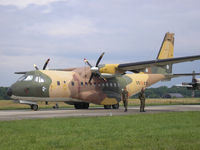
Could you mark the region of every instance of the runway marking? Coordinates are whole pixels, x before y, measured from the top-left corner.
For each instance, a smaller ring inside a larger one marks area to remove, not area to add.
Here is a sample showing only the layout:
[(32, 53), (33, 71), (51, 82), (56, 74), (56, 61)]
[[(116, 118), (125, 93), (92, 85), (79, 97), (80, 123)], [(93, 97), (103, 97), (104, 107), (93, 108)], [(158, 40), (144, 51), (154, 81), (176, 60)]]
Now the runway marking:
[(200, 111), (200, 105), (163, 105), (161, 106), (147, 106), (145, 110), (147, 111), (143, 113), (139, 113), (139, 106), (130, 107), (128, 108), (128, 112), (124, 112), (124, 108), (122, 106), (121, 108), (117, 110), (111, 109), (109, 110), (101, 108), (91, 108), (87, 110), (63, 109), (61, 110), (46, 109), (42, 109), (37, 111), (27, 110), (1, 110), (0, 113), (0, 120), (20, 120), (27, 119), (52, 118), (71, 117), (83, 117), (102, 116), (115, 116), (120, 115), (139, 114), (159, 113), (166, 112), (174, 112), (193, 111)]

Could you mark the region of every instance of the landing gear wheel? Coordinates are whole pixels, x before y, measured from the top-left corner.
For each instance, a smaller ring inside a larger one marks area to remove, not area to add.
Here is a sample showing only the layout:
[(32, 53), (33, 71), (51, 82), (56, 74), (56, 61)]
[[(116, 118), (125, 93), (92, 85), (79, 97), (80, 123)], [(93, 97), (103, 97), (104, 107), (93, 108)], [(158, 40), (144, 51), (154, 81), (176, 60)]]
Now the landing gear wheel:
[(58, 106), (57, 102), (55, 106), (53, 106), (53, 109), (59, 109), (59, 105)]
[(77, 109), (81, 109), (80, 104), (74, 104), (74, 108)]
[(83, 108), (84, 109), (88, 109), (89, 107), (89, 103), (84, 103)]
[(32, 104), (31, 107), (32, 110), (37, 111), (38, 109), (38, 105), (34, 104)]
[(112, 108), (115, 109), (119, 109), (119, 103), (112, 105)]
[(88, 109), (89, 107), (89, 103), (75, 103), (74, 105), (75, 109)]
[(104, 105), (104, 109), (111, 109), (111, 105)]

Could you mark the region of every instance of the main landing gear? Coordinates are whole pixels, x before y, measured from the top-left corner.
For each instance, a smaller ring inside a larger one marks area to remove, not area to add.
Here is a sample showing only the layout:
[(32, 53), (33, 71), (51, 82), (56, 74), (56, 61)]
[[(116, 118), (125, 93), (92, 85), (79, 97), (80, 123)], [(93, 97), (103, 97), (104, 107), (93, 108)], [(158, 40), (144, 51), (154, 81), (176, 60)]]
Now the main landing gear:
[(59, 109), (59, 106), (57, 102), (54, 107), (53, 105), (53, 109)]
[(115, 109), (119, 109), (119, 103), (112, 105), (104, 105), (104, 109), (111, 109), (111, 108)]
[(38, 109), (38, 105), (34, 104), (31, 104), (30, 106), (32, 110), (37, 111)]
[(88, 109), (89, 107), (89, 103), (79, 102), (81, 103), (75, 103), (74, 106), (75, 109)]

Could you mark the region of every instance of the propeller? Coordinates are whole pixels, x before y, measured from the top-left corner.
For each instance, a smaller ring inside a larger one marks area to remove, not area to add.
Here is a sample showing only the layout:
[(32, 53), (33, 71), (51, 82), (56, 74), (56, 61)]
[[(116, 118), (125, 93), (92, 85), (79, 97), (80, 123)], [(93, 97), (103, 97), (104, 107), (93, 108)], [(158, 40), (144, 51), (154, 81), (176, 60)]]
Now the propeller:
[(44, 65), (43, 68), (43, 70), (45, 70), (50, 60), (51, 59), (47, 59), (47, 60)]
[(191, 83), (193, 88), (192, 89), (192, 97), (195, 97), (195, 91), (197, 87), (197, 81), (195, 77), (195, 71), (193, 71), (192, 80), (192, 82)]
[(39, 70), (39, 67), (38, 69), (37, 65), (34, 64), (34, 68), (37, 70)]
[(192, 83), (195, 84), (196, 84), (197, 81), (195, 77), (195, 71), (193, 71), (192, 79)]
[(101, 73), (99, 71), (99, 64), (105, 53), (106, 52), (103, 52), (98, 59), (95, 66), (92, 66), (86, 58), (84, 58), (84, 62), (90, 67), (92, 73), (91, 74), (90, 78), (89, 79), (89, 83), (90, 83), (93, 77), (100, 77), (104, 80), (106, 79), (102, 76), (101, 75)]
[(195, 90), (192, 90), (192, 96), (194, 99), (195, 95)]
[[(43, 70), (45, 70), (50, 60), (51, 59), (47, 59), (47, 60), (44, 65), (43, 68)], [(37, 70), (39, 70), (39, 68), (37, 67), (38, 66), (34, 64), (34, 68)]]

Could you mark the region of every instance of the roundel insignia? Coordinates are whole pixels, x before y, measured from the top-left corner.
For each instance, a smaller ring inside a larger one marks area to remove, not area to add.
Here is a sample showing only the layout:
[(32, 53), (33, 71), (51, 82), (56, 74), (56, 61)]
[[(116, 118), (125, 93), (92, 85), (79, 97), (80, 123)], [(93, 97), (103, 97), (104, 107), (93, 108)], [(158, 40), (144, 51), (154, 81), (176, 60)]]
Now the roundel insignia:
[(44, 92), (46, 91), (46, 87), (43, 86), (42, 89), (43, 93)]

